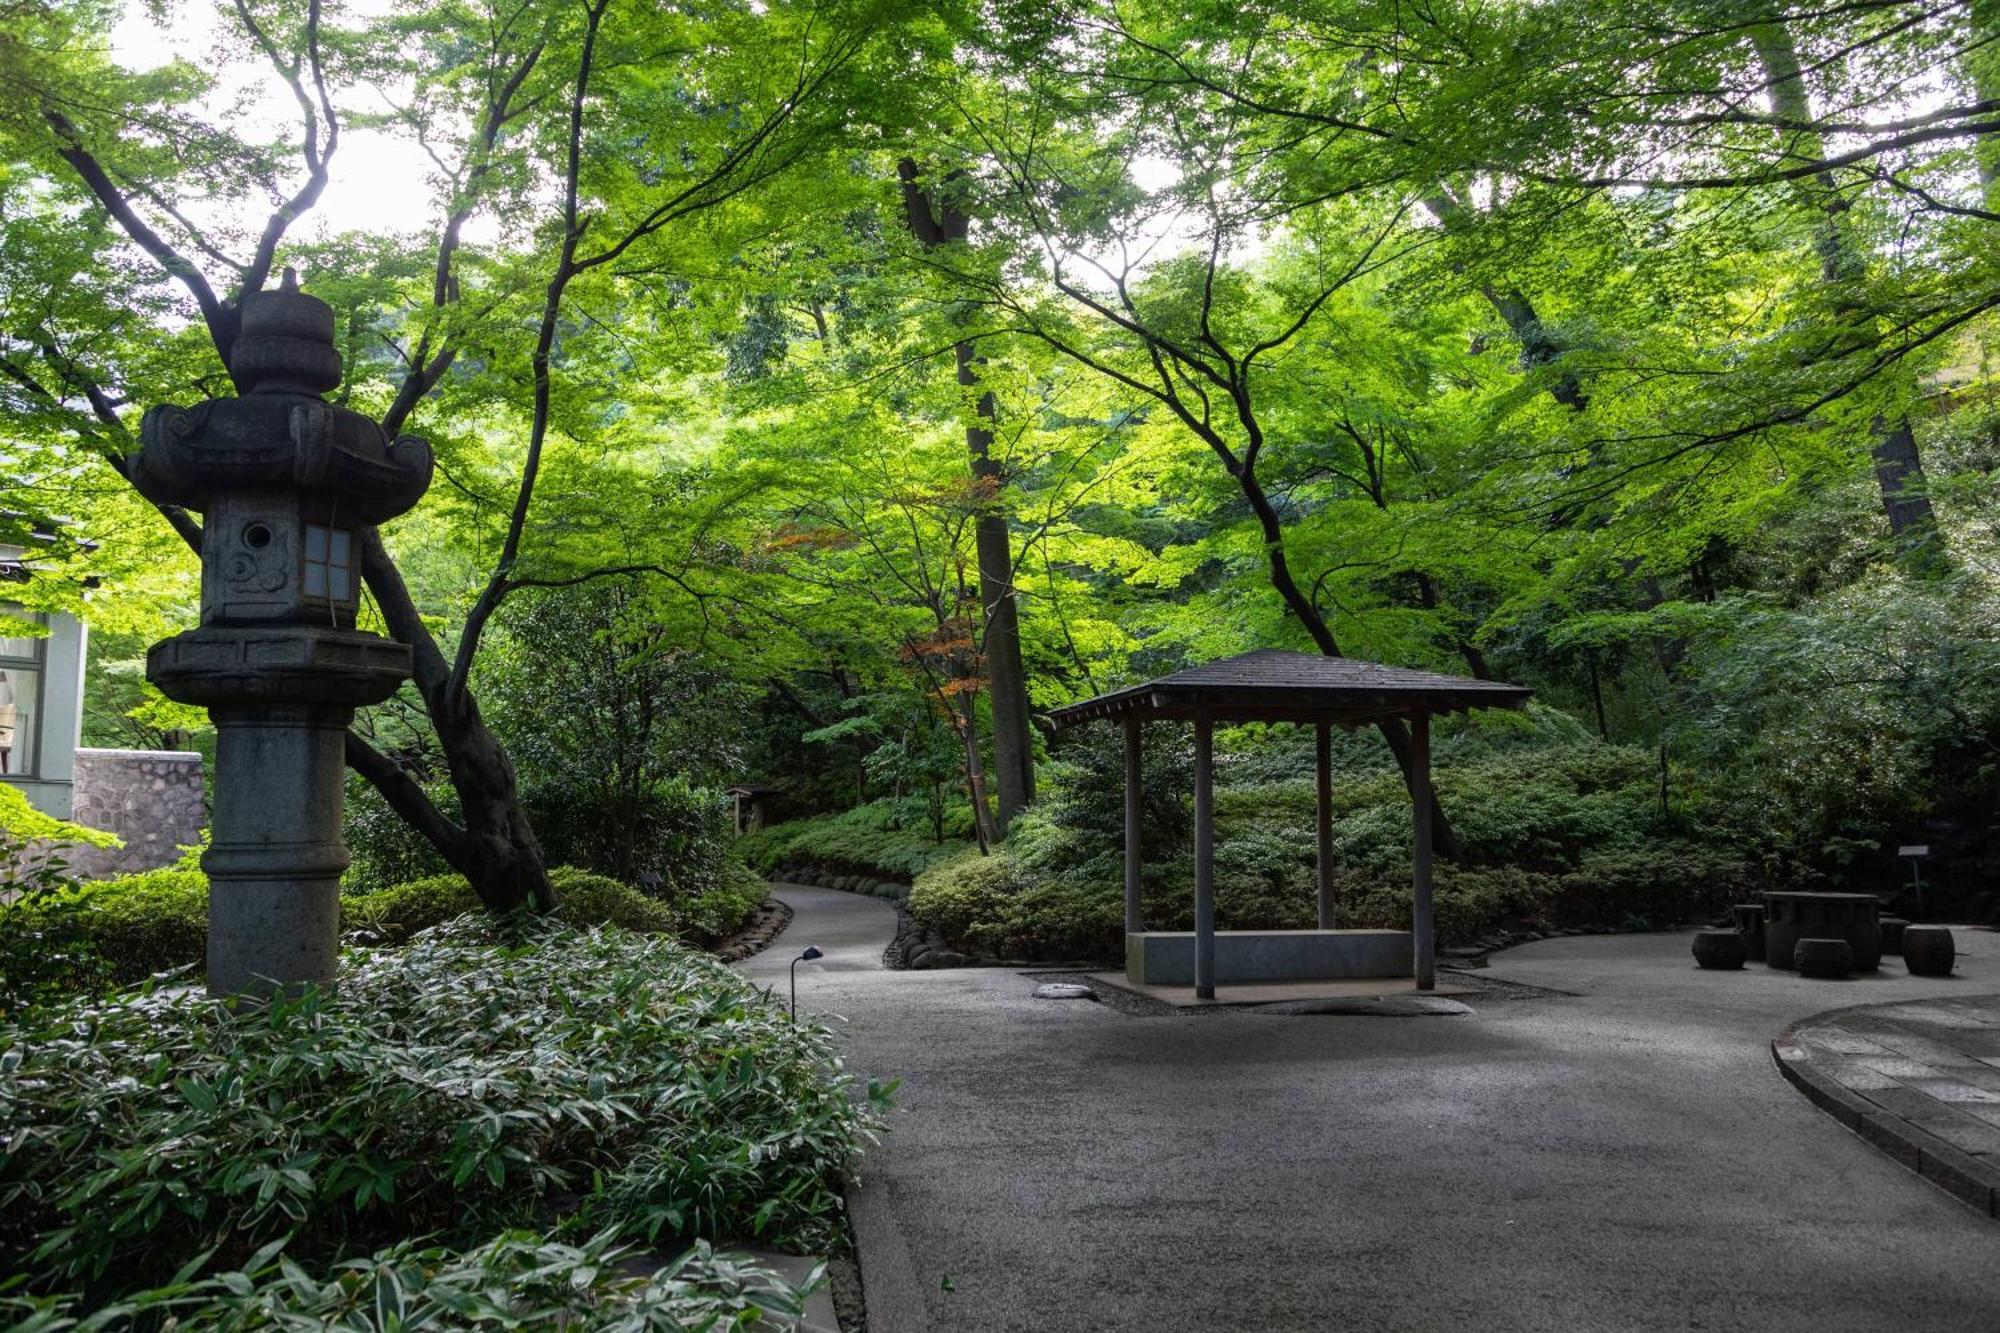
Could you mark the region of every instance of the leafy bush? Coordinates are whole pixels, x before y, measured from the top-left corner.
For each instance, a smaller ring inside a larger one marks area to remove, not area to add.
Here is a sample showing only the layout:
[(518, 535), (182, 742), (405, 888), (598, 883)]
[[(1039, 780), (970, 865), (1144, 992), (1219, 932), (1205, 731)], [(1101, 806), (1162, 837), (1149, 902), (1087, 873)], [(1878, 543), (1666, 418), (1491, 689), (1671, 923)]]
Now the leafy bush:
[(951, 940), (967, 943), (988, 941), (999, 932), (998, 925), (1022, 889), (1013, 857), (1005, 850), (982, 857), (975, 848), (917, 875), (907, 904), (913, 916)]
[(732, 856), (726, 860), (716, 881), (678, 905), (682, 922), (681, 931), (686, 937), (714, 941), (735, 932), (756, 908), (769, 897), (769, 888), (765, 880), (741, 861)]
[(85, 885), (80, 896), (87, 910), (85, 922), (93, 949), (109, 964), (114, 983), (137, 982), (155, 973), (204, 958), (207, 930), (207, 880), (200, 871), (161, 869)]
[[(367, 892), (419, 879), (449, 873), (450, 868), (436, 848), (410, 823), (394, 810), (373, 786), (353, 772), (347, 774), (342, 833), (351, 859), (342, 879), (343, 892)], [(447, 782), (427, 783), (423, 789), (439, 810), (455, 821), (462, 811), (454, 788)]]
[(946, 821), (948, 840), (940, 844), (910, 802), (891, 799), (868, 803), (840, 813), (774, 824), (736, 841), (737, 852), (753, 867), (767, 876), (789, 862), (807, 862), (827, 870), (909, 881), (926, 869), (960, 854), (971, 831), (969, 805)]
[(34, 807), (19, 788), (0, 781), (0, 1015), (86, 987), (103, 984), (109, 967), (92, 949), (84, 921), (86, 908), (77, 881), (69, 874), (62, 850), (67, 845), (115, 847), (123, 844), (115, 835), (47, 815)]
[[(89, 1306), (212, 1270), (264, 1269), (277, 1242), (297, 1264), (331, 1264), (417, 1234), (456, 1250), (485, 1244), (501, 1229), (554, 1225), (556, 1234), (636, 1240), (719, 1238), (811, 1247), (827, 1243), (840, 1208), (840, 1178), (875, 1118), (855, 1099), (824, 1027), (792, 1021), (729, 968), (668, 938), (544, 923), (525, 944), (504, 945), (493, 923), (471, 916), (421, 934), (403, 949), (359, 949), (345, 956), (338, 990), (260, 1004), (221, 1006), (192, 990), (126, 990), (101, 1001), (79, 1001), (0, 1028), (0, 1100), (10, 1132), (0, 1147), (0, 1262), (40, 1297), (75, 1293)], [(306, 1310), (336, 1308), (340, 1292), (300, 1288), (292, 1275), (294, 1299)]]
[(592, 788), (543, 782), (524, 791), (524, 802), (549, 860), (615, 876), (631, 875), (636, 883), (658, 885), (653, 891), (667, 900), (694, 895), (720, 879), (732, 858), (733, 818), (729, 800), (716, 789), (695, 786), (678, 776), (661, 779), (610, 804)]
[[(1125, 814), (1125, 749), (1122, 728), (1094, 725), (1069, 732), (1043, 772), (1039, 813), (1050, 823), (1105, 846), (1122, 849)], [(1163, 856), (1192, 848), (1193, 745), (1190, 727), (1153, 725), (1145, 730), (1141, 769), (1141, 829), (1143, 844)]]
[(31, 1002), (58, 998), (112, 984), (129, 984), (162, 972), (203, 961), (207, 926), (206, 878), (198, 871), (164, 869), (86, 884), (62, 884), (0, 905), (0, 993), (11, 1013)]
[(521, 775), (521, 797), (551, 862), (575, 865), (634, 884), (649, 885), (658, 878), (667, 894), (714, 882), (728, 853), (731, 832), (728, 802), (714, 784), (735, 769), (750, 694), (702, 655), (686, 651), (642, 588), (609, 581), (557, 589), (523, 590), (498, 617), (481, 664), (481, 700)]

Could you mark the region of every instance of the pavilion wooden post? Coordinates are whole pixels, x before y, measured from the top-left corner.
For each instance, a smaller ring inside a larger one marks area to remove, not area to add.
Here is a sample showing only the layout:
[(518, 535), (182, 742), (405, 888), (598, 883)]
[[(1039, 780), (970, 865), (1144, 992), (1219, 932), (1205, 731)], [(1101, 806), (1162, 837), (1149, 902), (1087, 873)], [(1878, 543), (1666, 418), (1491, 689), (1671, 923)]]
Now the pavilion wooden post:
[(1435, 958), (1432, 889), (1433, 830), (1430, 773), (1429, 710), (1417, 709), (1410, 718), (1411, 749), (1410, 788), (1413, 805), (1414, 831), (1413, 862), (1413, 947), (1416, 984), (1418, 991), (1435, 990)]
[(1197, 998), (1213, 1000), (1215, 993), (1215, 916), (1213, 894), (1213, 790), (1212, 720), (1205, 708), (1196, 712), (1194, 723), (1195, 749), (1195, 791), (1194, 814), (1195, 856), (1195, 989)]
[(1127, 936), (1142, 932), (1141, 901), (1142, 740), (1141, 721), (1134, 715), (1124, 720), (1125, 740), (1124, 844), (1124, 928)]
[(1316, 847), (1317, 927), (1323, 931), (1337, 927), (1333, 889), (1333, 856), (1331, 810), (1330, 723), (1316, 723), (1315, 749), (1316, 767)]

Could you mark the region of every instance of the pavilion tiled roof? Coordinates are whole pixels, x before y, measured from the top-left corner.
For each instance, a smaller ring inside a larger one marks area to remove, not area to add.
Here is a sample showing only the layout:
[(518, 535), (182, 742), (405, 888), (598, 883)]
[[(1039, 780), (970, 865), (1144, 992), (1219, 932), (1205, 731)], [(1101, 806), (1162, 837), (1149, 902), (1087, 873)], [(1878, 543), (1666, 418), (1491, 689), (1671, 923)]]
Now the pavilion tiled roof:
[(1444, 713), (1482, 707), (1522, 708), (1533, 693), (1528, 687), (1336, 657), (1274, 649), (1262, 649), (1196, 666), (1050, 711), (1050, 718), (1059, 728), (1101, 719), (1188, 720), (1203, 712), (1215, 722), (1269, 721), (1334, 723), (1348, 727), (1419, 712)]

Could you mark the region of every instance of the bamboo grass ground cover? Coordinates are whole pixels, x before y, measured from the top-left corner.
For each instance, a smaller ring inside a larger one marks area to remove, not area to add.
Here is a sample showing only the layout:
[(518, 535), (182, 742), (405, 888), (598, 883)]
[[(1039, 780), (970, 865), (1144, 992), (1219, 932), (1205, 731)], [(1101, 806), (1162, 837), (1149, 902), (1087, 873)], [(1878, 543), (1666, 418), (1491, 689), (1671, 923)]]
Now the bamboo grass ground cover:
[[(528, 930), (466, 916), (419, 933), (405, 947), (349, 949), (337, 991), (232, 1009), (187, 988), (144, 986), (33, 1010), (0, 1030), (0, 1269), (16, 1275), (0, 1291), (0, 1320), (28, 1327), (448, 1327), (733, 1328), (797, 1303), (796, 1291), (710, 1249), (710, 1241), (819, 1251), (839, 1232), (842, 1181), (887, 1099), (872, 1083), (860, 1097), (821, 1024), (794, 1021), (723, 964), (666, 936), (540, 922)], [(645, 1277), (625, 1246), (685, 1252)]]

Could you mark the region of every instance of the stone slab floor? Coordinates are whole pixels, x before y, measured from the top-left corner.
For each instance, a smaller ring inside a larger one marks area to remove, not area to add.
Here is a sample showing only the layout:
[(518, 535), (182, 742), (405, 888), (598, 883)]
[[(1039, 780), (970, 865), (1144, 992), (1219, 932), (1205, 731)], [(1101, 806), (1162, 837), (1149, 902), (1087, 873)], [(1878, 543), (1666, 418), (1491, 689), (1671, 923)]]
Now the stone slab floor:
[(744, 969), (784, 994), (786, 964), (808, 943), (827, 949), (827, 961), (799, 967), (801, 1008), (840, 1018), (851, 1068), (904, 1082), (892, 1134), (868, 1156), (854, 1210), (873, 1333), (1110, 1330), (1619, 1330), (1623, 1329), (1984, 1330), (2000, 1328), (2000, 1223), (1978, 1216), (1839, 1126), (1778, 1076), (1769, 1041), (1791, 1022), (1847, 1004), (2000, 991), (2000, 936), (1960, 931), (1960, 977), (1939, 982), (1905, 977), (1895, 963), (1874, 979), (1815, 983), (1753, 965), (1741, 974), (1697, 972), (1679, 934), (1555, 939), (1498, 955), (1490, 975), (1576, 993), (1573, 998), (1481, 1001), (1462, 1017), (1269, 1016), (1240, 1010), (1140, 1019), (1092, 1002), (1033, 1000), (1034, 981), (1001, 969), (895, 974), (879, 967), (894, 911), (876, 899), (781, 885), (797, 914), (791, 928)]

